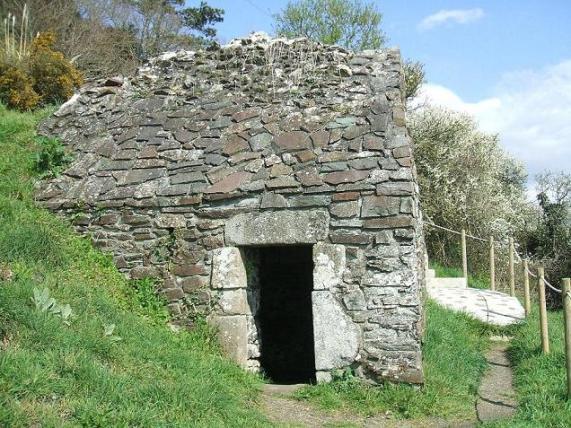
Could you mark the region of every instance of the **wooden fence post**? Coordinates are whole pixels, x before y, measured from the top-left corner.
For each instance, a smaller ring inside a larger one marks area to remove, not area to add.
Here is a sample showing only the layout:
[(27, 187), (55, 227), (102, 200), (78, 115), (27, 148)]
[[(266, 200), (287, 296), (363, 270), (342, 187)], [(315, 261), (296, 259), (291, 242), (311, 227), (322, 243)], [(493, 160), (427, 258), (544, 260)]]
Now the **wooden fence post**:
[(567, 400), (571, 399), (571, 280), (565, 277), (562, 281), (562, 299), (564, 311), (565, 327), (565, 350), (566, 360), (567, 382)]
[(544, 268), (539, 266), (538, 271), (538, 285), (539, 299), (540, 321), (540, 328), (541, 336), (542, 350), (544, 354), (548, 354), (550, 351), (548, 331), (548, 325), (546, 305), (545, 291), (544, 274)]
[(467, 258), (466, 237), (466, 233), (464, 229), (462, 229), (461, 232), (461, 237), (462, 255), (463, 275), (466, 278), (468, 278), (468, 271)]
[(515, 296), (515, 281), (514, 258), (514, 243), (513, 238), (509, 237), (509, 278), (510, 290), (510, 294), (512, 297)]
[(524, 304), (526, 316), (529, 316), (531, 309), (530, 291), (529, 286), (529, 266), (528, 261), (526, 258), (523, 262), (524, 286)]
[(495, 284), (495, 256), (494, 241), (494, 237), (490, 235), (490, 247), (489, 251), (490, 257), (490, 287), (493, 292), (496, 289)]

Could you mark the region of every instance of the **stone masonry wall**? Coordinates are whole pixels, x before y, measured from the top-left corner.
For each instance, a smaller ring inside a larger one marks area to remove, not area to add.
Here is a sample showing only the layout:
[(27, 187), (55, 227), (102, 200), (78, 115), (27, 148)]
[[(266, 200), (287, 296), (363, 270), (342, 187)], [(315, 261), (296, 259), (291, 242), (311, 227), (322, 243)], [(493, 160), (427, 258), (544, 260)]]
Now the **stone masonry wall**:
[(143, 66), (134, 77), (92, 81), (41, 126), (42, 134), (59, 138), (75, 155), (75, 160), (61, 176), (41, 185), (37, 193), (39, 204), (69, 217), (79, 232), (89, 234), (98, 247), (113, 254), (117, 267), (132, 278), (159, 277), (172, 313), (182, 318), (199, 311), (221, 311), (215, 290), (210, 287), (213, 251), (229, 245), (227, 226), (238, 214), (251, 215), (263, 235), (262, 213), (291, 212), (291, 229), (304, 218), (303, 213), (319, 213), (326, 230), (313, 241), (344, 246), (346, 261), (339, 283), (332, 285), (332, 294), (359, 330), (359, 353), (353, 365), (359, 375), (377, 381), (384, 378), (422, 383), (421, 361), (423, 254), (421, 221), (411, 142), (405, 126), (402, 67), (398, 50), (367, 51), (356, 54), (337, 47), (302, 40), (268, 39), (257, 34), (212, 51), (166, 53)]

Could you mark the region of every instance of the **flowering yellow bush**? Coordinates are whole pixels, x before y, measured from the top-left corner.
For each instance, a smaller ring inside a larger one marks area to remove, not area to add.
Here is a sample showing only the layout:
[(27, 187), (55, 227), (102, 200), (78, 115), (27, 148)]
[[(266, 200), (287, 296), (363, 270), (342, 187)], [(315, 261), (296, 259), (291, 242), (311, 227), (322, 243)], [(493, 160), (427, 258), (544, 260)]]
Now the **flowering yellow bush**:
[(55, 36), (51, 33), (42, 33), (35, 38), (32, 43), (28, 67), (29, 76), (34, 80), (34, 89), (42, 98), (43, 103), (63, 102), (73, 95), (74, 89), (81, 85), (83, 81), (82, 75), (72, 63), (66, 59), (62, 53), (52, 49), (55, 42)]
[(9, 107), (21, 110), (29, 110), (41, 104), (46, 104), (64, 101), (73, 95), (74, 89), (81, 85), (83, 78), (81, 74), (73, 64), (65, 58), (62, 53), (54, 50), (55, 36), (51, 33), (42, 33), (34, 38), (30, 47), (29, 54), (16, 60), (7, 55), (0, 55), (0, 101)]
[(0, 101), (9, 107), (21, 110), (30, 110), (37, 106), (41, 98), (34, 90), (32, 80), (28, 74), (16, 67), (0, 63)]

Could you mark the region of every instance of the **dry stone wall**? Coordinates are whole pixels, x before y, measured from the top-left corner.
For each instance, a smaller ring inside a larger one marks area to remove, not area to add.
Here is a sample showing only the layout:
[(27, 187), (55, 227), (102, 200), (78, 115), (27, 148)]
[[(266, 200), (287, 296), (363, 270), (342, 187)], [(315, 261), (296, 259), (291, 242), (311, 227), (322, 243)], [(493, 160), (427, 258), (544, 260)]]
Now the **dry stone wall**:
[[(200, 311), (220, 313), (233, 312), (232, 304), (220, 305), (220, 296), (211, 283), (213, 253), (227, 247), (272, 243), (338, 244), (344, 251), (341, 271), (328, 271), (326, 260), (316, 258), (316, 289), (328, 288), (332, 294), (318, 298), (332, 312), (340, 308), (358, 331), (358, 353), (350, 364), (358, 374), (374, 381), (384, 378), (422, 383), (421, 359), (423, 259), (421, 219), (411, 143), (405, 124), (401, 59), (398, 50), (366, 51), (358, 54), (302, 39), (288, 40), (254, 36), (234, 41), (218, 50), (168, 53), (151, 60), (133, 77), (98, 80), (87, 85), (41, 126), (41, 134), (58, 137), (74, 154), (75, 160), (61, 176), (43, 184), (36, 194), (40, 204), (69, 217), (79, 231), (91, 236), (96, 246), (113, 254), (117, 267), (132, 278), (159, 277), (171, 312), (182, 319)], [(280, 228), (273, 229), (278, 212)], [(326, 305), (333, 298), (338, 306)], [(327, 325), (321, 333), (327, 337)]]

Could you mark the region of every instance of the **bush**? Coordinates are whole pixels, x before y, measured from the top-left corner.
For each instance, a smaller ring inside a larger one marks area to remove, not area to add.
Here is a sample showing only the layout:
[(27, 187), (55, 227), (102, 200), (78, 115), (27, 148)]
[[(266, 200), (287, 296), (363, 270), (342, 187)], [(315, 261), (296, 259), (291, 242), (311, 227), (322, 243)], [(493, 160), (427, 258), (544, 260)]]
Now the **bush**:
[[(524, 168), (500, 147), (498, 136), (480, 131), (477, 122), (469, 116), (440, 108), (427, 107), (410, 114), (408, 125), (414, 141), (415, 159), (420, 189), (422, 211), (425, 218), (437, 224), (456, 230), (466, 229), (469, 234), (483, 237), (494, 236), (497, 242), (504, 245), (495, 252), (497, 257), (504, 257), (504, 261), (496, 264), (496, 274), (499, 284), (507, 273), (501, 266), (507, 266), (505, 246), (510, 235), (517, 239), (525, 228), (527, 219), (532, 216), (532, 209), (525, 197), (526, 174)], [(427, 227), (426, 232), (427, 249), (431, 258), (447, 266), (461, 266), (459, 236)], [(471, 241), (468, 257), (471, 272), (487, 273), (489, 257), (487, 243)]]
[(66, 100), (72, 96), (75, 88), (80, 86), (83, 81), (82, 75), (71, 62), (66, 59), (62, 53), (52, 49), (55, 43), (55, 36), (51, 33), (44, 33), (37, 36), (34, 40), (32, 44), (29, 66), (29, 74), (34, 82), (34, 89), (42, 98), (42, 103), (58, 103)]
[(35, 153), (34, 169), (42, 178), (47, 177), (57, 177), (61, 172), (71, 161), (71, 156), (67, 154), (63, 146), (57, 139), (44, 137), (37, 137), (36, 140), (39, 146), (39, 151)]
[(37, 106), (41, 98), (36, 92), (33, 87), (33, 81), (30, 76), (17, 67), (7, 65), (0, 62), (0, 100), (9, 107), (24, 111), (29, 110)]
[(75, 89), (81, 85), (83, 81), (82, 75), (72, 63), (65, 58), (63, 54), (54, 50), (55, 36), (51, 33), (43, 33), (34, 38), (30, 48), (26, 55), (14, 56), (9, 55), (5, 52), (0, 55), (0, 101), (10, 107), (20, 110), (30, 110), (40, 105), (62, 102), (72, 96)]

